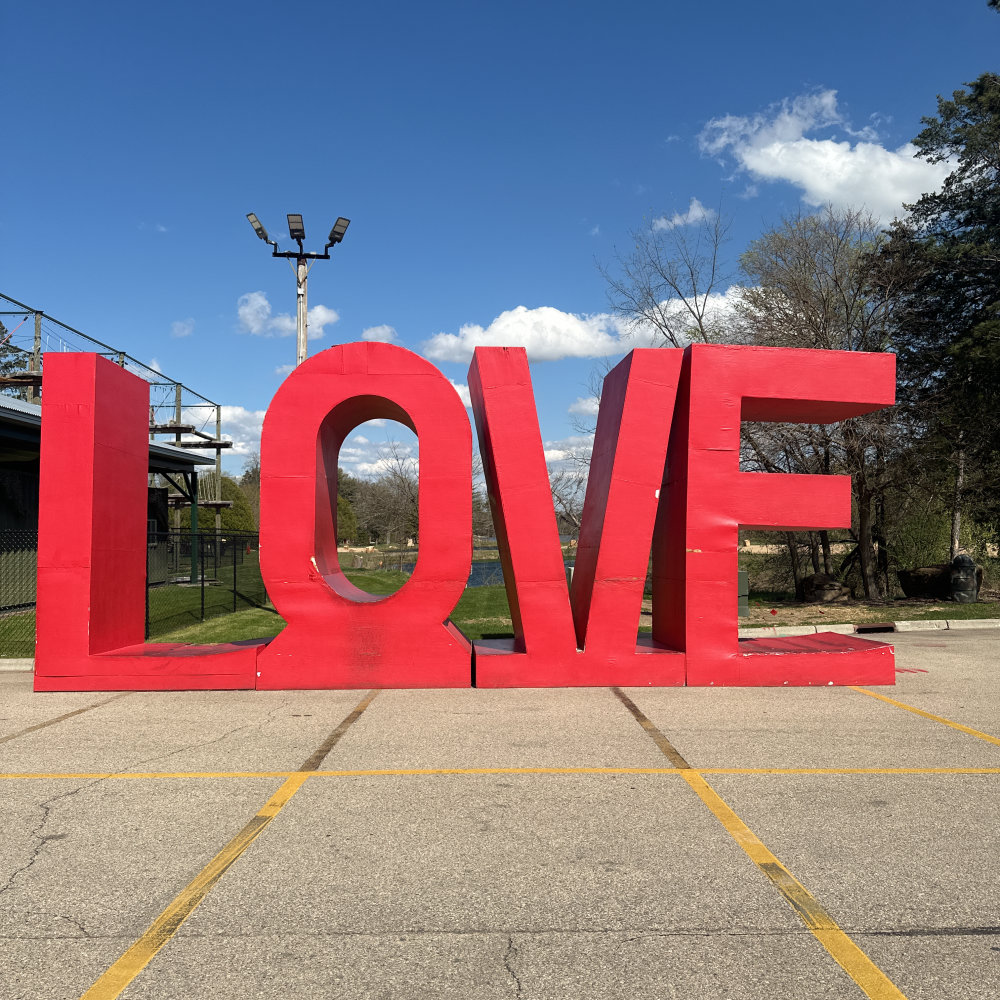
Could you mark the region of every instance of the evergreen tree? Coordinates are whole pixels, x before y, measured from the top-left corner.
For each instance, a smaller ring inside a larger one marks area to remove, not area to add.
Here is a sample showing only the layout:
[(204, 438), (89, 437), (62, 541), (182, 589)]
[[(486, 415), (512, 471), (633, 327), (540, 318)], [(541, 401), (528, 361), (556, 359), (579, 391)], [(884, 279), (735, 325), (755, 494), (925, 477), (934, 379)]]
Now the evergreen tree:
[(938, 115), (922, 119), (925, 127), (914, 140), (920, 156), (931, 162), (953, 162), (956, 166), (939, 191), (923, 195), (912, 207), (909, 219), (895, 223), (880, 259), (882, 276), (890, 269), (906, 275), (906, 300), (899, 318), (900, 400), (911, 421), (924, 464), (949, 480), (952, 494), (952, 555), (958, 548), (963, 511), (975, 513), (980, 519), (997, 520), (994, 475), (1000, 456), (1000, 134), (1000, 76), (988, 72), (948, 98), (938, 97)]

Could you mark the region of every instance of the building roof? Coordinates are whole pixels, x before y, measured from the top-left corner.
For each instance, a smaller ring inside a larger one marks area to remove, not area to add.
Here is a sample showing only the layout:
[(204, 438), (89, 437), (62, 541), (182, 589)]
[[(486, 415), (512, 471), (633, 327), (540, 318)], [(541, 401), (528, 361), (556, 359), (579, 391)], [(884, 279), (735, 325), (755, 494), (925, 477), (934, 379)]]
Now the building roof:
[[(27, 461), (38, 457), (42, 417), (42, 407), (0, 393), (0, 461)], [(193, 472), (197, 466), (214, 466), (214, 460), (168, 444), (149, 441), (149, 473)]]

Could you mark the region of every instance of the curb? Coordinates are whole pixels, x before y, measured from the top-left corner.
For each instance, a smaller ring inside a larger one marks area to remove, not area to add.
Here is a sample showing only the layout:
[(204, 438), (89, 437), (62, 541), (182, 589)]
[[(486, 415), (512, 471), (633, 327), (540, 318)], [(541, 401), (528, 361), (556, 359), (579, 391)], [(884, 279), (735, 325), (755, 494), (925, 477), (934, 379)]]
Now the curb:
[[(863, 634), (871, 630), (875, 636), (879, 633), (871, 628), (873, 623), (854, 624), (791, 626), (786, 627), (776, 626), (746, 627), (737, 629), (739, 638), (772, 637), (791, 637), (821, 633), (854, 634), (859, 633)], [(925, 620), (890, 622), (883, 623), (895, 632), (1000, 628), (1000, 619), (960, 619), (958, 620)]]
[(34, 667), (34, 658), (0, 658), (0, 672), (29, 671), (33, 671)]
[[(795, 637), (816, 634), (821, 632), (843, 634), (855, 634), (860, 630), (863, 634), (871, 626), (851, 624), (791, 626), (783, 627), (778, 626), (744, 627), (738, 629), (738, 638), (773, 637)], [(904, 621), (888, 623), (894, 632), (1000, 628), (1000, 619), (928, 620)], [(34, 658), (0, 658), (0, 672), (34, 671)]]

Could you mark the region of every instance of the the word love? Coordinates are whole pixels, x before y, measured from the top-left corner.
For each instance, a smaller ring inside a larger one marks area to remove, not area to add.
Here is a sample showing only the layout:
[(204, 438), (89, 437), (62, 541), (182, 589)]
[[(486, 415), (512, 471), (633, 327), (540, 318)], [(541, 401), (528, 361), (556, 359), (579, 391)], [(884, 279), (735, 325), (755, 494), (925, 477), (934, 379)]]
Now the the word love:
[[(359, 342), (326, 350), (298, 367), (279, 388), (264, 421), (261, 463), (261, 569), (267, 591), (288, 626), (272, 641), (195, 647), (143, 643), (148, 385), (95, 355), (52, 354), (45, 357), (35, 689), (318, 688), (622, 685), (635, 686), (893, 683), (892, 646), (840, 635), (737, 640), (737, 549), (739, 525), (789, 531), (850, 526), (850, 478), (740, 472), (740, 420), (824, 423), (855, 417), (894, 402), (894, 359), (892, 355), (700, 345), (680, 350), (634, 350), (607, 376), (604, 385), (572, 583), (567, 583), (526, 356), (522, 348), (477, 348), (468, 379), (513, 623), (513, 639), (470, 642), (447, 618), (464, 590), (471, 563), (471, 428), (465, 409), (451, 383), (427, 361), (397, 346)], [(400, 421), (419, 439), (419, 556), (410, 580), (394, 594), (376, 597), (357, 589), (342, 572), (336, 540), (337, 468), (341, 445), (358, 424), (377, 418)], [(638, 627), (650, 556), (653, 580), (652, 632), (639, 634)]]

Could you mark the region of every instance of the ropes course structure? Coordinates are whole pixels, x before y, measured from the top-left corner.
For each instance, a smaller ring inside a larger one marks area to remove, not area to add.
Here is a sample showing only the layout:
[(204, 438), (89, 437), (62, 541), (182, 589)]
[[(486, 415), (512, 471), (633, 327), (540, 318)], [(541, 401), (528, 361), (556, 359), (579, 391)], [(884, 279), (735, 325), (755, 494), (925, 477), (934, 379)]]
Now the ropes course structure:
[(193, 474), (167, 478), (174, 490), (168, 498), (178, 528), (181, 509), (191, 507), (193, 531), (198, 529), (198, 508), (214, 510), (216, 531), (221, 531), (221, 509), (232, 505), (221, 497), (221, 457), (223, 451), (233, 446), (233, 441), (222, 436), (222, 406), (128, 353), (86, 334), (37, 309), (0, 292), (0, 392), (34, 405), (41, 403), (43, 365), (45, 353), (86, 352), (95, 353), (112, 361), (123, 369), (145, 380), (150, 386), (149, 439), (166, 438), (163, 442), (178, 448), (215, 453), (215, 473), (198, 478)]

